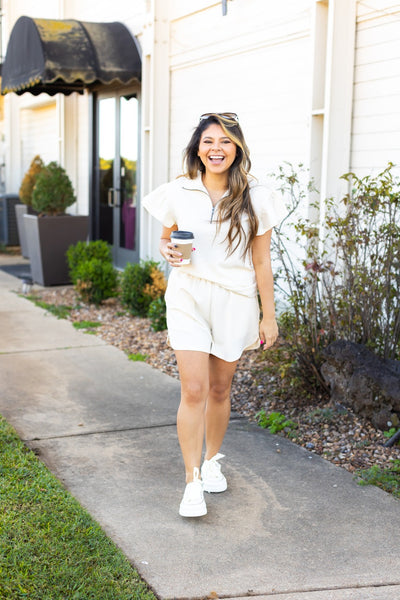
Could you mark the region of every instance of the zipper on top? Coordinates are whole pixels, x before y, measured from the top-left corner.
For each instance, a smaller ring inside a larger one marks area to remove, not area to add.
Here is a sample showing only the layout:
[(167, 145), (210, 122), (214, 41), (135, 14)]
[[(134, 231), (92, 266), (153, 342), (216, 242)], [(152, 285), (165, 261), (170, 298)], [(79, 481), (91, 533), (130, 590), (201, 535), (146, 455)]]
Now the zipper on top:
[(211, 216), (210, 219), (210, 223), (212, 223), (215, 210), (215, 206), (212, 206)]

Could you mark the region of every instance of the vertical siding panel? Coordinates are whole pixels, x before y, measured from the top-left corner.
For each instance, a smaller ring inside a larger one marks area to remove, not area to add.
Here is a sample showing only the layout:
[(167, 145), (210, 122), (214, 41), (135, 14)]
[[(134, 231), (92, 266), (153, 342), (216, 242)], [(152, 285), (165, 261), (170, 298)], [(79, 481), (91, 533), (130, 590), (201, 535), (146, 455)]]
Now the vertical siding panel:
[(233, 111), (238, 113), (251, 153), (254, 175), (262, 178), (283, 161), (302, 162), (307, 154), (309, 142), (309, 114), (311, 103), (311, 4), (310, 0), (280, 3), (269, 1), (255, 1), (229, 3), (227, 17), (220, 17), (220, 6), (215, 6), (196, 14), (182, 13), (184, 5), (180, 4), (181, 13), (176, 15), (171, 24), (171, 97), (170, 176), (174, 177), (181, 171), (182, 152), (201, 113), (212, 111)]
[(56, 104), (55, 102), (45, 106), (21, 109), (20, 116), (21, 158), (22, 172), (25, 173), (35, 155), (40, 155), (43, 161), (47, 163), (54, 160), (58, 160), (58, 141), (55, 132), (57, 132), (57, 119)]
[(371, 9), (358, 2), (353, 109), (352, 136), (351, 169), (360, 175), (376, 173), (385, 168), (389, 161), (400, 165), (400, 40), (399, 36), (400, 26), (400, 3), (394, 3), (390, 0), (382, 0)]

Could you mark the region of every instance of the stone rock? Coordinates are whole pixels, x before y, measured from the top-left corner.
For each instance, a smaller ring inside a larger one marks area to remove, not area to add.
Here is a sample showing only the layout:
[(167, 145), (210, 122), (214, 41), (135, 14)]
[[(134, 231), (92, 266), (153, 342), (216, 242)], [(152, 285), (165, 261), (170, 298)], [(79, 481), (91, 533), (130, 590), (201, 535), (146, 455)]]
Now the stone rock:
[(389, 429), (389, 423), (397, 422), (400, 415), (400, 362), (391, 360), (384, 360), (379, 357), (362, 345), (343, 340), (332, 342), (325, 350), (324, 355), (325, 361), (321, 368), (322, 375), (330, 388), (331, 400), (352, 408), (354, 412), (370, 419), (374, 426), (383, 430)]

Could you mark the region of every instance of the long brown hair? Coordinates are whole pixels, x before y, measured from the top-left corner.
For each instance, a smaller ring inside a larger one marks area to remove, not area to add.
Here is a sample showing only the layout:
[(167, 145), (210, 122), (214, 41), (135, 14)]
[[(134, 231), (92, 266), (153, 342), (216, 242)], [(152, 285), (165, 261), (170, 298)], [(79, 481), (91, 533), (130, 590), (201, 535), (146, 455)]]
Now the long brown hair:
[(201, 119), (192, 136), (184, 152), (185, 175), (191, 179), (196, 179), (199, 173), (205, 173), (205, 167), (198, 155), (200, 140), (203, 133), (212, 123), (219, 125), (227, 136), (236, 146), (236, 157), (228, 172), (228, 194), (220, 201), (218, 214), (219, 227), (222, 222), (229, 221), (230, 225), (226, 238), (228, 246), (228, 255), (232, 254), (239, 246), (246, 235), (241, 220), (242, 214), (247, 214), (249, 219), (249, 229), (243, 254), (245, 257), (251, 250), (251, 246), (258, 230), (258, 219), (253, 208), (250, 195), (249, 180), (249, 172), (251, 167), (250, 154), (240, 126), (237, 120), (217, 113), (213, 113)]

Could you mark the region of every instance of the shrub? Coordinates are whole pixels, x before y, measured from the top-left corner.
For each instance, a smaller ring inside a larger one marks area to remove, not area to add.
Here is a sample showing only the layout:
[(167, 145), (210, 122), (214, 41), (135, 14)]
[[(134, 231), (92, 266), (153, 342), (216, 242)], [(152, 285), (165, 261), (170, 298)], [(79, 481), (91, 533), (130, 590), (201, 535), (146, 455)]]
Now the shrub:
[(155, 300), (163, 296), (166, 292), (167, 282), (163, 272), (156, 266), (152, 266), (150, 270), (150, 274), (151, 282), (146, 284), (143, 291), (145, 295)]
[(367, 469), (359, 470), (355, 472), (355, 477), (359, 477), (358, 483), (361, 485), (375, 485), (381, 488), (387, 492), (393, 494), (394, 497), (400, 498), (400, 460), (394, 460), (392, 464), (385, 467), (381, 467), (378, 465), (374, 465)]
[(33, 158), (28, 170), (25, 174), (21, 183), (19, 191), (19, 197), (22, 202), (28, 206), (32, 206), (32, 199), (33, 189), (35, 185), (37, 178), (39, 174), (44, 168), (44, 164), (42, 160), (38, 154)]
[(118, 278), (117, 271), (110, 262), (105, 262), (98, 258), (93, 258), (78, 264), (75, 272), (76, 278), (75, 288), (84, 302), (91, 303), (98, 305), (105, 299), (116, 296), (118, 291)]
[(151, 328), (155, 331), (162, 331), (167, 329), (166, 314), (166, 307), (165, 300), (163, 296), (154, 299), (149, 306), (148, 315), (150, 319), (151, 323)]
[(103, 262), (112, 263), (112, 256), (111, 247), (104, 240), (97, 240), (88, 242), (81, 241), (69, 247), (66, 254), (71, 280), (75, 285), (78, 278), (77, 275), (77, 269), (81, 263), (94, 259), (98, 259)]
[(271, 433), (275, 434), (281, 431), (285, 430), (289, 431), (297, 428), (297, 424), (291, 420), (287, 419), (282, 413), (278, 412), (272, 412), (267, 415), (264, 409), (263, 409), (256, 414), (256, 416), (258, 425), (263, 428), (268, 429)]
[(42, 168), (38, 174), (33, 188), (32, 197), (32, 206), (37, 212), (49, 215), (57, 215), (64, 214), (66, 209), (75, 202), (75, 198), (72, 184), (65, 170), (54, 161)]
[[(323, 394), (327, 391), (320, 369), (323, 359), (323, 349), (335, 339), (345, 339), (365, 345), (382, 357), (396, 359), (400, 358), (400, 313), (399, 309), (400, 287), (400, 228), (399, 221), (400, 199), (400, 182), (392, 174), (393, 165), (389, 164), (387, 168), (375, 177), (368, 176), (360, 179), (353, 172), (343, 176), (351, 185), (351, 191), (338, 203), (329, 198), (321, 207), (310, 205), (319, 218), (322, 214), (321, 226), (310, 219), (304, 219), (298, 209), (313, 188), (312, 182), (300, 183), (304, 172), (296, 173), (292, 166), (280, 167), (276, 177), (289, 202), (289, 215), (275, 231), (272, 244), (272, 254), (279, 263), (275, 277), (277, 293), (284, 305), (279, 318), (283, 344), (268, 350), (269, 370), (281, 377), (283, 394), (301, 391), (302, 396)], [(291, 245), (294, 238), (296, 245), (295, 253)]]
[(159, 269), (159, 263), (149, 260), (134, 264), (129, 263), (125, 268), (121, 278), (121, 300), (123, 305), (134, 315), (143, 317), (147, 316), (151, 302), (162, 295), (165, 291), (166, 283), (161, 285), (161, 282), (166, 279)]

